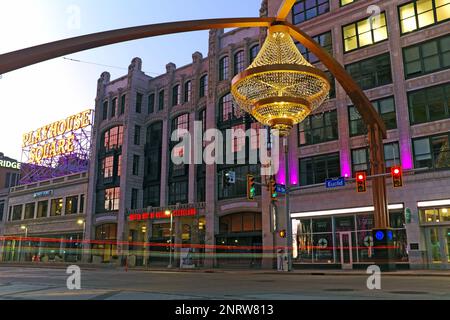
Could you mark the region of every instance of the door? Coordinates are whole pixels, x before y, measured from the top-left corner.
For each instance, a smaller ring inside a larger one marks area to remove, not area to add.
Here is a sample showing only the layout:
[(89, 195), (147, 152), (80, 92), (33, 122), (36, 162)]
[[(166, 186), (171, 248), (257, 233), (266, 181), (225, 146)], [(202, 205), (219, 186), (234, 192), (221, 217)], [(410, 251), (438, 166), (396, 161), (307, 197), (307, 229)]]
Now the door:
[(450, 266), (450, 228), (446, 227), (433, 227), (427, 229), (426, 237), (427, 241), (428, 249), (428, 258), (430, 266), (434, 266), (446, 268)]
[(341, 263), (342, 269), (352, 269), (353, 265), (353, 259), (352, 250), (353, 252), (352, 243), (351, 232), (340, 232), (340, 249)]

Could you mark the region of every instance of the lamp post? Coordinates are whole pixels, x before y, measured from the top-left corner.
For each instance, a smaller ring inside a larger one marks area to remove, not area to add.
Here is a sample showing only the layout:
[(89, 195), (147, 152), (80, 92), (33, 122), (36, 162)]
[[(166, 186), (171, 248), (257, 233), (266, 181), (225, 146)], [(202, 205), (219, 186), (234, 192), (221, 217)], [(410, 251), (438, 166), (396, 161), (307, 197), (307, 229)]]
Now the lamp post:
[(168, 268), (172, 268), (173, 267), (172, 262), (173, 241), (173, 212), (169, 210), (166, 210), (165, 213), (166, 217), (170, 215), (170, 244), (169, 259), (169, 263)]
[[(77, 224), (81, 226), (82, 224), (83, 228), (82, 243), (82, 252), (84, 248), (85, 234), (86, 221), (83, 219), (78, 219), (77, 222)], [(83, 252), (82, 255), (83, 257)]]
[[(20, 237), (19, 248), (19, 262), (21, 261), (22, 255), (22, 251), (21, 253), (22, 247), (22, 236)], [(20, 229), (25, 231), (25, 239), (27, 238), (28, 230), (27, 226), (23, 225), (21, 225)]]

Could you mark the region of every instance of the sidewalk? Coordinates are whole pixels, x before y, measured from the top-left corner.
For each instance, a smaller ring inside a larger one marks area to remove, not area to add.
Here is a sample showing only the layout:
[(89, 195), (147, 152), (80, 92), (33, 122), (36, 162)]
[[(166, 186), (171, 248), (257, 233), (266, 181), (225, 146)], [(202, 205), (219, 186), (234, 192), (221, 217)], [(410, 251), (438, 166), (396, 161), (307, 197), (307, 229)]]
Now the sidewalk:
[[(181, 269), (177, 268), (169, 269), (165, 267), (135, 267), (127, 269), (130, 272), (141, 272), (168, 271), (175, 272), (198, 273), (221, 273), (236, 274), (234, 273), (259, 274), (299, 275), (322, 276), (367, 276), (366, 270), (333, 270), (309, 269), (294, 270), (290, 272), (279, 272), (275, 270), (263, 269), (239, 269), (235, 268), (231, 269), (221, 268), (206, 269), (208, 268), (190, 269)], [(126, 272), (125, 268), (120, 266), (109, 264), (58, 263), (12, 263), (2, 262), (0, 265), (0, 272), (2, 267), (31, 268), (43, 268), (64, 269), (71, 265), (76, 265), (85, 270), (113, 270)], [(450, 277), (450, 270), (434, 270), (425, 269), (421, 270), (402, 270), (386, 272), (382, 272), (384, 276), (416, 276), (420, 277), (425, 276), (446, 277)]]

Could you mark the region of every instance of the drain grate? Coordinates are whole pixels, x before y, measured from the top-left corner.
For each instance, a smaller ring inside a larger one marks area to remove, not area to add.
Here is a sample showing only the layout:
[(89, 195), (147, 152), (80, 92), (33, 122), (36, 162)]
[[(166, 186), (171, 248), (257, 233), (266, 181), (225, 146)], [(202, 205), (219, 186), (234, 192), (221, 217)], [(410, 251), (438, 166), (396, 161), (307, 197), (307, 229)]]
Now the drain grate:
[(326, 289), (323, 291), (334, 292), (351, 292), (355, 291), (354, 289), (342, 288), (335, 288), (331, 289)]
[(390, 291), (390, 293), (395, 294), (406, 294), (417, 295), (421, 295), (428, 294), (427, 292), (415, 291)]

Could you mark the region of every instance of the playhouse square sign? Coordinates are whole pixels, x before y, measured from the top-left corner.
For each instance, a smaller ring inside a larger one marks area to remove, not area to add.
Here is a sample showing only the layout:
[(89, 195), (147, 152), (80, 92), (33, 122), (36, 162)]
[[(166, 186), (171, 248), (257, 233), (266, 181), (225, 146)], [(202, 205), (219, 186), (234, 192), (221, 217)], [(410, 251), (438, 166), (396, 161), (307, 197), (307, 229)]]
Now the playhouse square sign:
[(74, 151), (74, 144), (75, 136), (74, 132), (80, 129), (87, 127), (91, 125), (91, 115), (94, 110), (87, 110), (71, 116), (70, 116), (63, 120), (57, 121), (30, 132), (23, 134), (23, 139), (22, 148), (24, 149), (29, 148), (29, 163), (39, 164), (42, 160), (65, 154), (69, 154)]

